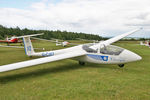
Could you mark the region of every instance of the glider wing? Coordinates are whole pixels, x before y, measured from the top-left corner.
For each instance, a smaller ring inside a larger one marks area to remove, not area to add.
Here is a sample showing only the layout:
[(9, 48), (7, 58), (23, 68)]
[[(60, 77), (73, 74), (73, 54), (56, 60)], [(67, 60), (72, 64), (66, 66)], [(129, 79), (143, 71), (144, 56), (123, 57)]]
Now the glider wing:
[(90, 48), (95, 49), (100, 48), (98, 47), (102, 44), (106, 46), (111, 44), (125, 37), (138, 31), (142, 29), (140, 28), (141, 29), (137, 29), (123, 34), (117, 36), (109, 39), (105, 41), (99, 43), (90, 47)]
[(32, 60), (25, 61), (12, 64), (0, 66), (0, 72), (3, 72), (13, 70), (22, 68), (31, 66), (41, 64), (47, 63), (60, 60), (71, 58), (82, 56), (86, 54), (86, 52), (84, 51), (74, 51), (76, 52), (71, 52), (58, 55), (51, 56), (42, 58), (40, 58)]

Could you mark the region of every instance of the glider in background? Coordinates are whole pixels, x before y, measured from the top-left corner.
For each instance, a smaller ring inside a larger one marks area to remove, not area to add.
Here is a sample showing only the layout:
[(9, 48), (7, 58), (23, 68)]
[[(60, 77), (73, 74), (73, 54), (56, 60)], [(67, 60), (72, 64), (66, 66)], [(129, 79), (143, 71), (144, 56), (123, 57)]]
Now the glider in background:
[(34, 39), (46, 41), (56, 43), (56, 46), (60, 46), (60, 45), (64, 47), (65, 47), (70, 44), (71, 45), (79, 45), (77, 44), (71, 43), (67, 41), (61, 41), (63, 42), (58, 41), (58, 39), (49, 40), (45, 39), (38, 38), (32, 37), (30, 37)]
[(150, 41), (148, 40), (146, 41), (140, 41), (140, 45), (149, 46), (150, 48)]
[(123, 67), (125, 63), (141, 60), (142, 58), (138, 55), (126, 49), (111, 45), (113, 43), (135, 32), (140, 30), (141, 29), (137, 29), (130, 32), (125, 33), (109, 39), (105, 41), (98, 43), (83, 44), (81, 45), (76, 46), (58, 50), (43, 52), (34, 52), (34, 50), (32, 44), (30, 40), (30, 36), (26, 37), (23, 37), (23, 39), (25, 47), (25, 51), (26, 55), (31, 56), (43, 56), (45, 57), (26, 61), (11, 64), (0, 66), (0, 72), (3, 72), (17, 69), (32, 66), (47, 63), (55, 61), (57, 61), (70, 58), (79, 61), (80, 66), (81, 65), (84, 65), (85, 63), (86, 62), (102, 64), (117, 64), (120, 66), (118, 67)]

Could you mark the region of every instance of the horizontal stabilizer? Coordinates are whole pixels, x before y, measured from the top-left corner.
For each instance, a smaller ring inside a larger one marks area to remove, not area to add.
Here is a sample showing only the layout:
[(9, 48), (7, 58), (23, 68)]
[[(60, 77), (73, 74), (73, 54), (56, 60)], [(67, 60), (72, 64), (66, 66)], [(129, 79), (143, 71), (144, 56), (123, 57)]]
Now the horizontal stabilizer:
[(43, 33), (39, 33), (41, 34), (37, 34), (27, 35), (15, 37), (16, 38), (18, 38), (29, 37), (41, 35), (45, 34)]

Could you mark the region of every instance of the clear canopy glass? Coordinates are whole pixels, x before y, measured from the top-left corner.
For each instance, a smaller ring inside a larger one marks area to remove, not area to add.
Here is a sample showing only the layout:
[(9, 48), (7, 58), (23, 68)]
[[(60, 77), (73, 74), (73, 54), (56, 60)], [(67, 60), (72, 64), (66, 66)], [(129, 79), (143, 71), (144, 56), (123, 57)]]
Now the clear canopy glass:
[(110, 45), (106, 46), (104, 45), (101, 46), (99, 51), (100, 51), (99, 53), (97, 48), (97, 50), (95, 50), (89, 47), (95, 44), (93, 43), (90, 44), (86, 44), (82, 46), (84, 47), (81, 47), (86, 51), (90, 53), (98, 53), (112, 55), (119, 55), (124, 49), (116, 46)]

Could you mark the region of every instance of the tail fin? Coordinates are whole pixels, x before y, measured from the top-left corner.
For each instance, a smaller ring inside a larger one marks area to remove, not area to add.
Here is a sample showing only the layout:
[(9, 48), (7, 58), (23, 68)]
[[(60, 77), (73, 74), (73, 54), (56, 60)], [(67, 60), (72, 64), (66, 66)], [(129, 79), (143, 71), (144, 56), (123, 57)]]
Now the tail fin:
[(30, 56), (35, 53), (31, 42), (30, 37), (23, 37), (24, 46), (25, 52), (26, 55)]

